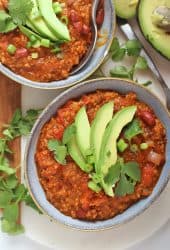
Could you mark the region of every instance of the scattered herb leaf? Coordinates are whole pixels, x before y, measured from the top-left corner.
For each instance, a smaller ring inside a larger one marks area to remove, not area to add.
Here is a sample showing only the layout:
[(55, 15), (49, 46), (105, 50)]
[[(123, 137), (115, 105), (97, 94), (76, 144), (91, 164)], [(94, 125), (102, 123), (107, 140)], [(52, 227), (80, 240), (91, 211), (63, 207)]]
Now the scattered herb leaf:
[(141, 129), (140, 123), (138, 119), (134, 119), (127, 127), (125, 130), (124, 136), (127, 140), (131, 141), (132, 138), (139, 134), (142, 134), (143, 132), (142, 127)]
[(10, 0), (8, 6), (9, 13), (12, 18), (14, 23), (18, 25), (25, 25), (26, 23), (27, 18), (31, 12), (33, 7), (33, 2), (30, 0)]
[(72, 138), (73, 136), (76, 132), (76, 128), (75, 124), (72, 124), (66, 128), (64, 132), (63, 139), (62, 140), (63, 144), (67, 144)]
[(139, 56), (139, 55), (141, 51), (142, 46), (141, 45), (139, 41), (135, 39), (131, 40), (128, 40), (125, 45), (125, 46), (127, 50), (127, 54), (130, 56)]

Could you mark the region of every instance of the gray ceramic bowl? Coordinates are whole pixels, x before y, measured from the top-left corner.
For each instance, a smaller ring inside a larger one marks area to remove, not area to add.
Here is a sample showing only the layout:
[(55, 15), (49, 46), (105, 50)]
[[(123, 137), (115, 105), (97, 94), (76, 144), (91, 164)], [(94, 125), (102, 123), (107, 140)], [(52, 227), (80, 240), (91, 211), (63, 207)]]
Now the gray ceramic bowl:
[[(32, 131), (30, 140), (28, 146), (25, 159), (25, 170), (28, 187), (31, 194), (33, 198), (36, 203), (44, 213), (48, 215), (53, 219), (64, 224), (72, 227), (76, 229), (87, 230), (98, 230), (110, 228), (116, 225), (124, 223), (130, 220), (142, 212), (151, 205), (151, 204), (159, 195), (165, 187), (168, 181), (169, 176), (170, 172), (170, 118), (169, 114), (159, 99), (150, 92), (145, 88), (131, 82), (118, 79), (109, 78), (105, 79), (100, 79), (88, 81), (75, 86), (56, 97), (47, 107), (43, 112), (36, 123)], [(102, 221), (90, 222), (82, 221), (77, 219), (73, 219), (61, 213), (51, 204), (47, 200), (44, 192), (38, 178), (36, 166), (34, 159), (34, 155), (36, 150), (37, 141), (39, 137), (41, 129), (46, 122), (48, 122), (51, 117), (56, 114), (56, 110), (59, 108), (69, 100), (75, 98), (79, 97), (84, 94), (88, 93), (93, 92), (98, 89), (109, 90), (113, 90), (123, 94), (132, 91), (137, 94), (138, 99), (148, 104), (154, 111), (157, 116), (163, 123), (166, 129), (167, 138), (166, 159), (166, 163), (163, 168), (161, 175), (152, 193), (149, 197), (142, 200), (138, 202), (129, 208), (121, 214), (111, 219), (106, 220)]]
[(48, 82), (50, 83), (44, 82), (37, 82), (29, 80), (17, 74), (16, 74), (9, 69), (7, 67), (0, 63), (0, 72), (2, 73), (13, 80), (21, 84), (32, 87), (36, 88), (47, 89), (52, 89), (63, 88), (71, 86), (79, 82), (84, 80), (94, 73), (101, 64), (102, 63), (110, 48), (115, 31), (116, 23), (116, 18), (114, 6), (112, 0), (106, 0), (108, 1), (104, 1), (105, 7), (105, 18), (103, 24), (101, 28), (101, 32), (104, 32), (109, 35), (107, 41), (103, 46), (97, 47), (93, 55), (87, 64), (76, 74), (72, 76), (70, 76), (66, 79), (58, 81)]

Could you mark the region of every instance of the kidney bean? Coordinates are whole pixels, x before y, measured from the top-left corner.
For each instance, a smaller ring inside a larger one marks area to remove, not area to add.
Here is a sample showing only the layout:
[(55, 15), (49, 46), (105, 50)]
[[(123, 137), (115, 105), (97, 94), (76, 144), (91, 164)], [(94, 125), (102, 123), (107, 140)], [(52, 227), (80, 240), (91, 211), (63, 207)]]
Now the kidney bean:
[(99, 27), (100, 26), (103, 24), (104, 18), (104, 9), (99, 9), (98, 13), (97, 11), (96, 22)]
[(104, 0), (100, 0), (99, 2), (98, 9), (104, 8)]
[(85, 24), (83, 24), (82, 29), (82, 34), (86, 35), (90, 33), (90, 28)]
[(80, 21), (80, 17), (79, 16), (75, 10), (71, 10), (70, 13), (69, 17), (70, 15), (70, 20), (74, 23)]
[(156, 123), (154, 115), (150, 112), (148, 111), (141, 111), (139, 115), (144, 122), (149, 126), (151, 127), (155, 126)]
[(83, 26), (82, 22), (74, 22), (73, 25), (78, 32), (82, 33)]
[(19, 48), (21, 49), (17, 49), (15, 55), (16, 58), (20, 58), (25, 57), (28, 55), (28, 50), (25, 48)]

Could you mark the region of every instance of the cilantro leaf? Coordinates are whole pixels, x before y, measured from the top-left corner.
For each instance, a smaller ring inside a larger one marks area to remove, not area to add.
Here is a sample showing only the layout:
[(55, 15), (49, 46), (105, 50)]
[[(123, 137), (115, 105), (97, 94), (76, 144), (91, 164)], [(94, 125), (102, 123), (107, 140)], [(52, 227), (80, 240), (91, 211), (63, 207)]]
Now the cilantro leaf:
[(95, 192), (98, 193), (101, 191), (101, 187), (99, 185), (92, 181), (89, 181), (88, 184), (89, 189), (90, 189)]
[(23, 201), (25, 201), (25, 203), (28, 207), (29, 206), (35, 210), (40, 214), (42, 214), (42, 213), (38, 207), (37, 207), (32, 198), (28, 193), (24, 198)]
[(131, 40), (128, 40), (125, 45), (125, 46), (127, 50), (127, 54), (130, 56), (139, 56), (140, 52), (142, 47), (139, 41), (135, 39)]
[(21, 224), (17, 224), (17, 223), (13, 221), (9, 221), (3, 218), (1, 224), (1, 228), (2, 232), (7, 233), (11, 235), (17, 235), (23, 233), (25, 232), (23, 231), (25, 231), (23, 226)]
[(134, 191), (134, 185), (129, 181), (128, 181), (127, 177), (123, 174), (121, 174), (120, 180), (117, 185), (115, 189), (115, 195), (118, 196), (125, 196), (127, 194), (132, 194)]
[(0, 171), (1, 171), (9, 175), (11, 175), (15, 173), (17, 171), (15, 169), (10, 167), (9, 164), (8, 160), (6, 159), (8, 158), (2, 158), (1, 162), (0, 163)]
[(67, 155), (67, 149), (65, 145), (61, 145), (63, 144), (59, 141), (55, 139), (52, 139), (48, 141), (48, 149), (54, 153), (54, 157), (57, 162), (64, 165), (66, 164), (66, 160), (65, 159)]
[(113, 53), (112, 54), (112, 60), (117, 61), (115, 62), (121, 61), (124, 57), (126, 53), (126, 52), (125, 48), (121, 48), (119, 49)]
[(140, 181), (141, 177), (141, 172), (139, 166), (140, 165), (136, 162), (129, 162), (125, 164), (122, 167), (122, 172), (128, 176), (133, 180), (136, 181)]
[(65, 165), (66, 164), (66, 160), (65, 159), (67, 155), (67, 150), (66, 146), (62, 145), (64, 146), (58, 146), (54, 154), (54, 156), (55, 160), (61, 164)]
[(7, 205), (4, 209), (3, 214), (3, 218), (7, 220), (8, 221), (17, 221), (17, 220), (19, 213), (19, 208), (17, 204), (11, 204)]
[(64, 132), (62, 140), (63, 144), (67, 144), (72, 138), (73, 136), (76, 132), (76, 128), (75, 124), (72, 124), (66, 128)]
[(116, 66), (114, 69), (110, 70), (110, 75), (113, 77), (128, 78), (128, 79), (131, 78), (128, 70), (125, 66)]
[(0, 191), (0, 208), (5, 208), (11, 201), (13, 197), (13, 194), (11, 192), (7, 191)]
[(11, 121), (9, 126), (3, 131), (3, 135), (5, 135), (9, 141), (19, 136), (24, 135), (28, 135), (30, 132), (34, 123), (38, 116), (41, 110), (28, 110), (25, 116), (22, 116), (21, 110), (17, 109), (14, 114)]
[(55, 151), (57, 147), (61, 145), (61, 143), (56, 139), (52, 139), (48, 141), (48, 149), (51, 151)]
[(144, 70), (146, 70), (148, 68), (148, 64), (145, 58), (141, 56), (140, 55), (137, 59), (135, 66), (135, 69)]
[(9, 189), (14, 189), (17, 185), (18, 184), (18, 180), (15, 174), (8, 176), (3, 182), (3, 184), (5, 188), (11, 190)]
[(134, 119), (127, 127), (124, 134), (125, 138), (130, 141), (132, 138), (139, 134), (142, 134), (143, 132), (142, 127), (141, 129), (140, 123), (138, 119)]
[(121, 48), (120, 47), (119, 41), (117, 37), (115, 37), (112, 42), (110, 49), (110, 52), (114, 53)]
[(33, 7), (33, 2), (30, 0), (9, 0), (8, 8), (10, 16), (11, 16), (15, 24), (20, 25), (25, 25), (26, 23), (27, 18), (31, 12)]
[(106, 184), (108, 184), (112, 186), (118, 181), (119, 181), (120, 177), (121, 169), (121, 165), (119, 161), (118, 160), (116, 164), (111, 166), (109, 169), (109, 171), (107, 175), (106, 175), (104, 180)]
[(3, 33), (7, 33), (15, 29), (16, 29), (17, 25), (13, 23), (11, 16), (7, 14), (4, 10), (0, 10), (0, 32)]

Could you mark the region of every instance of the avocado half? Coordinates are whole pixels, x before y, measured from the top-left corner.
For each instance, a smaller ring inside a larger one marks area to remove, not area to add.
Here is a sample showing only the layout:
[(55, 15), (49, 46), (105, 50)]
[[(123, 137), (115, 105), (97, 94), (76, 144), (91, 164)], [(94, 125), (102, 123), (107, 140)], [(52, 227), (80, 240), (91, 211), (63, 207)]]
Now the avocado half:
[(170, 60), (170, 33), (167, 32), (163, 29), (157, 25), (155, 21), (157, 17), (155, 15), (155, 9), (160, 6), (165, 6), (169, 8), (170, 8), (170, 0), (155, 0), (151, 1), (147, 0), (140, 0), (138, 8), (138, 21), (141, 29), (146, 39), (151, 43), (153, 47), (165, 57)]

